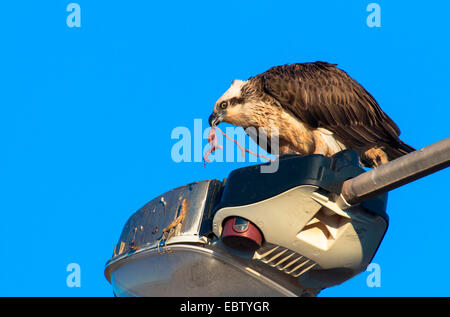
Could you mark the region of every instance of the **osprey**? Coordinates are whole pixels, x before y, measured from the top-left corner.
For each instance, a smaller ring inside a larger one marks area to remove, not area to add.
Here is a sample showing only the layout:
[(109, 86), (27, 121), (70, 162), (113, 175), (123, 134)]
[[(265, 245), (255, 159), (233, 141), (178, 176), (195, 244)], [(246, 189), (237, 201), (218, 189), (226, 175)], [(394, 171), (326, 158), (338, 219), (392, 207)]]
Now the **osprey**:
[[(246, 81), (234, 80), (229, 88), (218, 100), (209, 119), (209, 125), (214, 126), (221, 122), (227, 122), (234, 125), (243, 127), (256, 143), (261, 144), (258, 139), (262, 137), (261, 132), (267, 138), (265, 150), (273, 152), (270, 142), (272, 131), (277, 131), (280, 155), (291, 153), (306, 155), (311, 154), (320, 154), (329, 156), (348, 148), (354, 149), (358, 154), (363, 164), (368, 167), (374, 167), (413, 151), (414, 149), (399, 139), (400, 131), (398, 127), (388, 115), (383, 112), (374, 97), (344, 71), (336, 67), (337, 65), (323, 62), (299, 63), (274, 67), (265, 72), (250, 78)], [(259, 133), (249, 133), (249, 127), (261, 128)]]

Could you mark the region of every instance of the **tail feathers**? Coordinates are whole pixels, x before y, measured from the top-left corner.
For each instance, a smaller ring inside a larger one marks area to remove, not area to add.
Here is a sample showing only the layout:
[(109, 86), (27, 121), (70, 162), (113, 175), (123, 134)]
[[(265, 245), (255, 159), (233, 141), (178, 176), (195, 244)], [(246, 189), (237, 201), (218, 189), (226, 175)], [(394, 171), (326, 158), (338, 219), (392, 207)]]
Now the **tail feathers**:
[(392, 160), (407, 154), (416, 150), (416, 149), (412, 147), (404, 142), (400, 140), (395, 144), (386, 146), (385, 151), (387, 154), (389, 158), (389, 160)]

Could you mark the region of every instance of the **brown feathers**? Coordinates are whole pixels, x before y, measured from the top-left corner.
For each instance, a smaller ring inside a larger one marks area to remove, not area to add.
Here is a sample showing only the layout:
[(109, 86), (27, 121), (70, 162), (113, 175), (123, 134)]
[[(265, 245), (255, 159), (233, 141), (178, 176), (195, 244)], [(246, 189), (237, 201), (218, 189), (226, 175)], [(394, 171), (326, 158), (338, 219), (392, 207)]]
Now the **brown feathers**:
[[(362, 162), (367, 166), (372, 167), (415, 150), (399, 139), (400, 131), (398, 127), (388, 115), (384, 113), (372, 95), (344, 71), (340, 69), (336, 65), (323, 62), (299, 63), (274, 67), (263, 73), (250, 78), (246, 81), (236, 80), (217, 102), (213, 110), (214, 117), (220, 118), (216, 123), (225, 122), (244, 127), (264, 127), (269, 131), (273, 128), (279, 129), (279, 153), (318, 154), (331, 155), (346, 148), (354, 149), (360, 156)], [(250, 135), (259, 145), (258, 137)]]
[(277, 100), (283, 108), (289, 111), (301, 121), (313, 129), (324, 128), (334, 133), (339, 140), (349, 148), (360, 149), (364, 148), (368, 149), (375, 146), (388, 148), (387, 152), (391, 159), (414, 150), (399, 139), (400, 130), (390, 117), (383, 112), (371, 94), (345, 72), (336, 67), (336, 65), (323, 62), (315, 62), (278, 66), (250, 79), (250, 81), (260, 81), (265, 92)]

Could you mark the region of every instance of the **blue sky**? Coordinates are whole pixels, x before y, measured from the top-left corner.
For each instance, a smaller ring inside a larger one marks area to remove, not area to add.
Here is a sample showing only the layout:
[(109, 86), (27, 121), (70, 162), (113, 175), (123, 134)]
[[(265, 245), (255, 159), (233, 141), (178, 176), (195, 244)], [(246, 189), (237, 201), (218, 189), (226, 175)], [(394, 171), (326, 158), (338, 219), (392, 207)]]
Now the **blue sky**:
[[(154, 197), (180, 185), (200, 180), (226, 177), (230, 171), (249, 163), (213, 163), (204, 168), (201, 162), (175, 163), (171, 157), (171, 131), (180, 125), (192, 129), (195, 118), (203, 119), (205, 124), (215, 102), (235, 78), (244, 79), (280, 64), (321, 60), (336, 63), (362, 84), (401, 128), (403, 140), (418, 149), (449, 136), (450, 94), (450, 56), (448, 15), (450, 3), (442, 1), (427, 4), (417, 1), (377, 1), (381, 8), (381, 28), (369, 28), (366, 23), (368, 1), (209, 1), (77, 1), (81, 8), (81, 28), (69, 28), (66, 23), (68, 1), (10, 1), (3, 3), (0, 12), (0, 235), (0, 296), (112, 296), (112, 290), (103, 275), (104, 264), (110, 257), (123, 225), (131, 214)], [(390, 227), (373, 261), (381, 266), (381, 287), (371, 288), (366, 285), (367, 272), (341, 285), (323, 291), (321, 296), (449, 296), (450, 278), (442, 264), (449, 261), (448, 249), (450, 216), (447, 203), (449, 171), (445, 170), (391, 192), (388, 203)], [(70, 288), (66, 286), (67, 265), (73, 262), (81, 266), (81, 288)]]

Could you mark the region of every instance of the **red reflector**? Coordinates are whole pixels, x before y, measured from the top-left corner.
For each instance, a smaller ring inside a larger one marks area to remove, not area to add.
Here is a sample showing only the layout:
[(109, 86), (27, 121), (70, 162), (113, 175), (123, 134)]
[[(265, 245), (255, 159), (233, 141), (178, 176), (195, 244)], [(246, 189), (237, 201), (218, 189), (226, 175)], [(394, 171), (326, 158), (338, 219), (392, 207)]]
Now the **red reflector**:
[(239, 217), (231, 217), (226, 220), (223, 227), (222, 238), (222, 242), (229, 247), (242, 251), (255, 251), (261, 246), (262, 242), (262, 235), (260, 231), (254, 224), (247, 220)]

